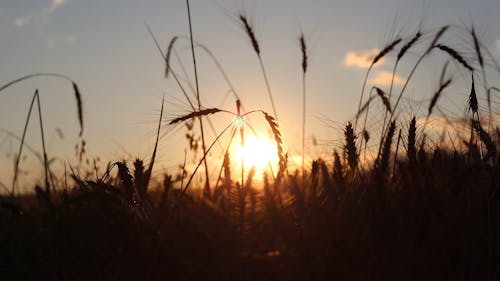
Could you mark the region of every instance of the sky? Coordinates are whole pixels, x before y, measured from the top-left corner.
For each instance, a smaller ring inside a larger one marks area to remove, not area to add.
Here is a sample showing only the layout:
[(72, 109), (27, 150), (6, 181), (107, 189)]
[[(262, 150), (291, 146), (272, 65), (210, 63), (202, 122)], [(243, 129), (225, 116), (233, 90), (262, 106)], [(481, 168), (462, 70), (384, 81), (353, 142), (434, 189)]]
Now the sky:
[[(378, 0), (374, 1), (346, 0), (257, 0), (251, 1), (191, 0), (194, 39), (209, 48), (222, 65), (246, 108), (272, 112), (259, 62), (237, 17), (241, 13), (247, 16), (254, 28), (262, 50), (262, 57), (276, 104), (278, 118), (287, 150), (292, 155), (300, 153), (302, 112), (302, 80), (299, 35), (304, 33), (310, 58), (306, 85), (306, 138), (307, 154), (314, 157), (331, 153), (340, 143), (338, 137), (342, 127), (356, 112), (362, 83), (370, 58), (397, 36), (409, 39), (420, 27), (428, 40), (442, 25), (451, 24), (455, 30), (442, 40), (461, 51), (466, 58), (473, 58), (464, 29), (474, 26), (484, 45), (496, 59), (500, 58), (500, 2), (496, 0), (465, 1), (459, 0), (423, 1), (407, 0)], [(130, 160), (135, 158), (150, 159), (162, 101), (165, 97), (164, 127), (160, 142), (157, 174), (174, 170), (183, 163), (187, 144), (184, 126), (166, 126), (169, 120), (189, 112), (190, 108), (173, 79), (164, 77), (164, 62), (145, 26), (149, 25), (164, 50), (173, 36), (182, 36), (175, 45), (176, 55), (172, 58), (174, 70), (186, 81), (194, 81), (189, 45), (185, 38), (189, 35), (185, 1), (79, 0), (1, 0), (0, 5), (0, 85), (28, 74), (46, 72), (64, 74), (77, 82), (83, 98), (86, 153), (91, 160), (99, 157), (102, 167), (107, 161)], [(19, 142), (9, 134), (21, 136), (30, 101), (36, 88), (40, 94), (49, 158), (76, 165), (75, 145), (80, 142), (77, 112), (71, 84), (64, 80), (50, 77), (41, 77), (25, 81), (0, 92), (0, 182), (9, 185)], [(235, 111), (235, 100), (215, 65), (206, 54), (197, 49), (198, 70), (202, 105), (207, 108), (215, 107)], [(409, 84), (408, 91), (416, 101), (428, 98), (436, 88), (444, 57), (436, 55), (429, 58), (416, 75), (415, 82)], [(470, 83), (470, 77), (454, 63), (453, 72), (457, 82), (440, 104), (452, 112), (463, 112), (465, 100), (462, 89)], [(368, 84), (387, 88), (394, 60), (389, 58), (374, 67)], [(409, 68), (419, 56), (417, 47), (402, 65), (395, 80), (396, 87), (403, 85)], [(25, 142), (36, 151), (41, 151), (37, 119), (33, 118)], [(228, 122), (228, 118), (215, 116), (211, 118), (217, 133)], [(22, 167), (38, 162), (33, 154), (26, 149)], [(42, 175), (30, 168), (26, 168), (25, 175)], [(419, 112), (414, 103), (407, 110), (415, 114)], [(212, 160), (219, 160), (221, 153), (213, 153)], [(209, 130), (206, 138), (213, 139), (215, 134)], [(188, 153), (188, 162), (195, 158)], [(492, 86), (497, 79), (489, 79)]]

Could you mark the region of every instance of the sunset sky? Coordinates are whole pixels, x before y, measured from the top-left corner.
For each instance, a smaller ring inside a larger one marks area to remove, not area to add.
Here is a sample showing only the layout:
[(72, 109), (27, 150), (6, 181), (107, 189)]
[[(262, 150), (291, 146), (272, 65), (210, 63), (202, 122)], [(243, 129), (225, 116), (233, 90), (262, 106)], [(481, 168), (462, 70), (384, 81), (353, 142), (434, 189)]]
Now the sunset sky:
[[(421, 27), (429, 39), (443, 24), (452, 24), (454, 29), (443, 41), (463, 52), (466, 59), (475, 57), (468, 46), (469, 39), (465, 30), (473, 24), (484, 45), (496, 59), (500, 59), (500, 0), (448, 0), (436, 1), (390, 0), (365, 1), (357, 0), (255, 0), (251, 1), (191, 0), (194, 38), (208, 47), (220, 61), (239, 94), (246, 109), (259, 109), (272, 112), (258, 61), (236, 16), (242, 12), (250, 18), (262, 49), (262, 56), (276, 104), (279, 121), (288, 150), (292, 155), (300, 152), (302, 96), (301, 59), (298, 37), (302, 31), (307, 41), (310, 60), (307, 78), (307, 151), (313, 156), (331, 152), (338, 145), (337, 138), (340, 129), (356, 112), (362, 81), (371, 57), (397, 36), (410, 37)], [(40, 72), (52, 72), (67, 75), (78, 83), (83, 97), (85, 130), (83, 137), (87, 142), (87, 151), (90, 157), (100, 156), (104, 162), (138, 157), (148, 159), (152, 149), (162, 97), (166, 100), (165, 121), (189, 112), (190, 108), (173, 79), (164, 79), (164, 63), (145, 26), (149, 24), (164, 50), (174, 35), (188, 36), (186, 6), (183, 0), (160, 1), (103, 0), (1, 0), (0, 5), (0, 85), (25, 75)], [(39, 88), (42, 104), (49, 156), (75, 163), (74, 147), (78, 140), (78, 121), (71, 83), (55, 78), (36, 78), (16, 85), (0, 93), (0, 182), (9, 183), (18, 142), (6, 136), (6, 130), (20, 136), (33, 91)], [(198, 50), (200, 90), (203, 106), (235, 110), (235, 99), (227, 95), (228, 87), (208, 56)], [(158, 169), (173, 169), (182, 163), (187, 142), (184, 137), (184, 127), (165, 127), (159, 149)], [(411, 83), (408, 91), (416, 100), (428, 98), (436, 88), (444, 56), (430, 56), (416, 76), (427, 83)], [(465, 109), (466, 93), (470, 77), (454, 66), (455, 86), (441, 102), (443, 107), (459, 113)], [(390, 79), (393, 62), (390, 58), (376, 66), (370, 77), (370, 83), (385, 87)], [(176, 45), (176, 51), (193, 82), (192, 65), (187, 41), (181, 38)], [(409, 67), (419, 57), (418, 48), (409, 54), (396, 79), (395, 84), (403, 84)], [(33, 116), (26, 142), (40, 152), (40, 140), (36, 120)], [(223, 127), (228, 118), (212, 117), (217, 130)], [(172, 56), (174, 70), (186, 78), (178, 61)], [(62, 131), (64, 139), (56, 133), (56, 127)], [(30, 152), (24, 151), (29, 159), (35, 158)], [(213, 140), (213, 134), (209, 132), (207, 137)]]

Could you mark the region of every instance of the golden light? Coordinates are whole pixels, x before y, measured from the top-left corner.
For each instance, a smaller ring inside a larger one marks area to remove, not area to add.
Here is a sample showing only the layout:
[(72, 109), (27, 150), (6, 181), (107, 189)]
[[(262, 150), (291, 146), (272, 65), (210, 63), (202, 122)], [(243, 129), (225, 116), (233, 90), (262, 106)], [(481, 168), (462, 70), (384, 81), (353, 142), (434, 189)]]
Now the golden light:
[(242, 148), (239, 142), (236, 142), (232, 145), (230, 154), (233, 162), (232, 164), (241, 168), (242, 159), (245, 167), (245, 174), (253, 167), (255, 167), (256, 176), (260, 177), (263, 171), (270, 171), (270, 164), (274, 170), (275, 173), (278, 161), (276, 142), (272, 139), (264, 136), (245, 135), (245, 140), (244, 145)]

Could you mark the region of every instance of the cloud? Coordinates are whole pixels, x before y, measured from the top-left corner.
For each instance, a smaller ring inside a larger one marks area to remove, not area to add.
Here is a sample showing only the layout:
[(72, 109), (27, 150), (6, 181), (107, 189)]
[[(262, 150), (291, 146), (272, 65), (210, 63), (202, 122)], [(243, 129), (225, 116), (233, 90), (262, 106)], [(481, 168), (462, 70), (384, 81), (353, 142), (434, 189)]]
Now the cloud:
[(29, 23), (30, 22), (30, 18), (28, 17), (18, 17), (20, 18), (16, 18), (14, 23), (15, 23), (16, 26), (21, 27)]
[[(344, 65), (348, 67), (368, 68), (371, 64), (374, 58), (380, 51), (379, 49), (373, 49), (371, 50), (362, 52), (358, 52), (350, 51), (346, 54), (344, 61)], [(379, 64), (383, 62), (383, 58), (379, 63)]]
[(47, 47), (52, 49), (53, 48), (54, 48), (56, 43), (55, 40), (51, 39), (50, 39), (48, 40), (47, 41)]
[(59, 7), (69, 2), (67, 1), (69, 0), (52, 0), (51, 5), (48, 7), (44, 8), (38, 12), (33, 14), (20, 17), (16, 18), (14, 22), (15, 26), (21, 27), (34, 22), (43, 21), (47, 19), (49, 15), (50, 15), (56, 11)]
[[(380, 86), (386, 86), (390, 85), (393, 76), (392, 72), (386, 71), (379, 71), (374, 77), (369, 80), (369, 82)], [(404, 84), (405, 80), (401, 77), (395, 74), (394, 79), (394, 85), (400, 85)]]
[(50, 38), (46, 40), (47, 47), (51, 49), (55, 47), (56, 45), (62, 43), (60, 42), (64, 42), (66, 44), (74, 44), (78, 42), (78, 37), (77, 37), (73, 35), (70, 35), (65, 37), (61, 40), (62, 39), (58, 39)]
[(64, 42), (68, 44), (73, 44), (77, 42), (78, 41), (78, 37), (77, 37), (73, 35), (69, 35), (71, 36), (68, 36), (64, 38)]
[(496, 43), (495, 41), (497, 51), (499, 51), (500, 53), (500, 38), (496, 40)]

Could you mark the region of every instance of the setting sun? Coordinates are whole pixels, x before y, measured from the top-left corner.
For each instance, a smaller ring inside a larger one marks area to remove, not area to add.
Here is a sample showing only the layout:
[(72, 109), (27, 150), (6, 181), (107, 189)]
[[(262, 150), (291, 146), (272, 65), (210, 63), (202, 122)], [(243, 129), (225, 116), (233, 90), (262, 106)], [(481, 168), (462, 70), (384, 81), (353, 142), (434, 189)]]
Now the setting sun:
[(250, 136), (245, 136), (245, 142), (243, 148), (238, 144), (232, 147), (231, 151), (231, 155), (234, 155), (233, 160), (237, 166), (241, 164), (243, 158), (245, 169), (246, 171), (250, 170), (254, 166), (256, 170), (256, 175), (260, 175), (264, 171), (269, 170), (269, 164), (271, 164), (273, 168), (278, 162), (277, 150), (275, 142), (271, 139), (260, 135), (256, 136), (248, 135)]

